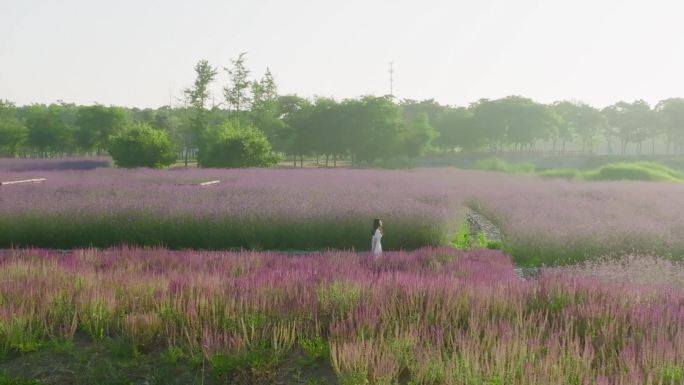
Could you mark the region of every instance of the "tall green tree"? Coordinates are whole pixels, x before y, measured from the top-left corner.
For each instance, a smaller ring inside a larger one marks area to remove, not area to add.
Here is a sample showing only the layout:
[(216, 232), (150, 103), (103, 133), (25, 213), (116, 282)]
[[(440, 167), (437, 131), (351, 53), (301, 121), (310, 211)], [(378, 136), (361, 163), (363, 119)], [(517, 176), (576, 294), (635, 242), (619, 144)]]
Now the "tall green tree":
[(301, 100), (297, 106), (293, 105), (289, 106), (294, 108), (283, 117), (287, 125), (292, 131), (291, 141), (287, 151), (293, 156), (293, 164), (296, 168), (298, 155), (300, 158), (301, 165), (303, 168), (303, 157), (312, 153), (317, 150), (319, 146), (317, 129), (319, 124), (320, 114), (320, 108), (317, 107), (319, 100), (314, 104)]
[(252, 125), (264, 132), (275, 151), (284, 151), (286, 147), (283, 134), (288, 130), (284, 121), (279, 118), (280, 112), (279, 97), (276, 83), (269, 68), (260, 80), (252, 82), (251, 88), (252, 100), (251, 117)]
[(439, 134), (430, 124), (428, 116), (424, 113), (418, 113), (413, 119), (413, 120), (405, 124), (404, 131), (401, 136), (400, 155), (406, 156), (411, 160), (423, 155), (428, 149), (433, 141)]
[(476, 129), (481, 132), (491, 149), (502, 149), (504, 144), (513, 145), (515, 149), (521, 149), (525, 146), (530, 146), (538, 140), (550, 137), (556, 128), (557, 118), (546, 106), (535, 102), (530, 99), (517, 96), (509, 96), (498, 100), (482, 99), (470, 106), (473, 116), (473, 123)]
[(286, 95), (278, 97), (278, 120), (282, 122), (282, 127), (274, 133), (272, 140), (273, 148), (277, 151), (287, 152), (293, 156), (294, 166), (296, 166), (296, 156), (304, 153), (300, 151), (305, 147), (300, 142), (305, 136), (304, 132), (308, 129), (302, 126), (309, 124), (307, 120), (310, 119), (309, 115), (311, 111), (312, 104), (309, 100), (295, 95)]
[(439, 119), (434, 123), (434, 127), (439, 134), (433, 142), (436, 147), (454, 152), (457, 147), (464, 150), (473, 150), (481, 147), (487, 142), (482, 130), (478, 130), (474, 124), (472, 112), (464, 107), (450, 108), (445, 108)]
[(377, 159), (390, 159), (395, 156), (401, 140), (400, 135), (402, 128), (401, 110), (393, 101), (391, 96), (376, 97), (372, 96), (366, 96), (347, 104), (351, 108), (348, 129), (348, 138), (353, 164), (364, 162), (371, 164)]
[(641, 146), (644, 140), (654, 134), (657, 123), (655, 120), (655, 116), (648, 103), (642, 100), (637, 100), (631, 103), (621, 101), (604, 109), (603, 112), (608, 124), (615, 128), (615, 130), (621, 142), (621, 154), (625, 154), (626, 150), (628, 144), (633, 143), (637, 145), (637, 152), (641, 153)]
[(251, 106), (251, 97), (249, 93), (251, 82), (248, 77), (250, 72), (245, 63), (245, 58), (246, 52), (242, 52), (236, 59), (231, 59), (231, 67), (224, 67), (230, 78), (230, 84), (224, 87), (224, 97), (234, 114), (238, 127), (240, 124), (241, 112), (249, 110)]
[(127, 123), (127, 115), (125, 110), (119, 107), (107, 107), (100, 105), (94, 105), (90, 106), (83, 106), (78, 109), (76, 116), (76, 124), (75, 139), (78, 147), (87, 152), (96, 150), (98, 155), (107, 147), (109, 138), (112, 135), (123, 128)]
[(27, 141), (29, 146), (39, 152), (42, 156), (46, 156), (50, 153), (70, 153), (73, 149), (73, 127), (71, 127), (62, 119), (62, 107), (56, 104), (52, 104), (48, 106), (42, 105), (34, 105), (29, 108), (29, 116), (26, 122), (26, 126), (28, 130)]
[(199, 60), (194, 69), (196, 76), (193, 86), (185, 89), (184, 93), (186, 101), (190, 106), (192, 110), (192, 117), (187, 127), (188, 129), (183, 136), (184, 150), (184, 161), (187, 167), (190, 148), (199, 145), (199, 141), (206, 129), (208, 118), (207, 103), (211, 95), (209, 87), (219, 72), (206, 60)]
[(535, 102), (530, 99), (517, 96), (510, 96), (496, 101), (502, 108), (504, 113), (502, 125), (506, 127), (506, 133), (505, 138), (507, 143), (514, 145), (514, 148), (521, 149), (525, 146), (531, 145), (538, 140), (547, 138), (551, 136), (553, 131), (557, 129), (557, 118), (553, 112), (544, 105)]
[(479, 132), (485, 140), (484, 140), (491, 150), (496, 150), (502, 148), (506, 138), (507, 124), (507, 112), (501, 102), (487, 99), (481, 99), (472, 104), (468, 107), (472, 114), (472, 122), (475, 130)]
[(23, 122), (18, 118), (16, 108), (14, 104), (6, 100), (0, 100), (0, 154), (5, 154), (11, 156), (15, 156), (23, 146), (24, 146), (28, 136), (28, 131)]
[(428, 118), (428, 124), (434, 127), (436, 122), (439, 121), (444, 112), (447, 110), (447, 107), (441, 105), (433, 99), (430, 99), (419, 101), (409, 99), (405, 99), (400, 102), (403, 117), (405, 122), (414, 122), (419, 114), (423, 114)]
[(678, 149), (678, 152), (681, 153), (684, 146), (684, 98), (671, 98), (660, 101), (656, 106), (655, 110), (658, 115), (658, 121), (665, 135), (668, 154), (672, 150)]
[(561, 153), (565, 155), (566, 149), (566, 144), (573, 141), (576, 135), (575, 128), (575, 112), (578, 106), (574, 103), (569, 101), (560, 101), (553, 103), (551, 107), (559, 118), (556, 131), (552, 133), (551, 139), (552, 143), (552, 151), (555, 152), (557, 148), (557, 142), (561, 140)]
[(593, 152), (593, 145), (596, 138), (603, 130), (605, 123), (605, 119), (601, 111), (584, 103), (578, 102), (563, 101), (552, 104), (552, 108), (559, 118), (558, 123), (558, 133), (554, 140), (558, 138), (562, 139), (562, 152), (565, 153), (565, 144), (577, 137), (582, 143), (583, 152)]

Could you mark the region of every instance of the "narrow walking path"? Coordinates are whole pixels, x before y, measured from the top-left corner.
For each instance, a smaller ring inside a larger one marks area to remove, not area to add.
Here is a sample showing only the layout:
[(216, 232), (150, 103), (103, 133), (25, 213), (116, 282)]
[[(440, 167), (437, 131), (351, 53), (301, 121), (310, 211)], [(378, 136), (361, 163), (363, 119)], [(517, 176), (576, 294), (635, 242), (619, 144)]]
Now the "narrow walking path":
[(471, 235), (476, 237), (481, 233), (483, 233), (488, 241), (503, 241), (500, 229), (483, 215), (476, 211), (470, 208), (467, 208), (466, 219), (468, 223)]
[[(471, 208), (467, 208), (466, 218), (470, 231), (471, 236), (476, 237), (481, 233), (483, 233), (488, 241), (499, 241), (503, 242), (503, 238), (502, 233), (499, 227), (483, 215)], [(518, 277), (523, 280), (527, 280), (535, 278), (539, 276), (540, 272), (540, 268), (532, 268), (515, 266), (514, 271)]]

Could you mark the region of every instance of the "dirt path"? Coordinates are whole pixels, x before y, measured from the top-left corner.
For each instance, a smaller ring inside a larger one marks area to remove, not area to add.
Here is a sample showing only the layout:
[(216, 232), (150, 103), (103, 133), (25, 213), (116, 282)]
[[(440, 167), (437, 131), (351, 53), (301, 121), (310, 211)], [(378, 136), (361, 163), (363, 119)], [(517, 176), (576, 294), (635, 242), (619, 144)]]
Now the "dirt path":
[(484, 233), (487, 240), (490, 241), (502, 241), (502, 237), (500, 229), (493, 223), (484, 216), (476, 211), (469, 208), (467, 210), (466, 217), (470, 230), (471, 235), (476, 236), (480, 233)]
[[(470, 228), (471, 236), (477, 237), (481, 231), (484, 233), (487, 240), (490, 241), (503, 241), (502, 234), (498, 226), (492, 222), (483, 215), (473, 209), (467, 208), (466, 219)], [(540, 268), (528, 268), (515, 266), (514, 271), (518, 277), (524, 280), (529, 280), (538, 277), (540, 273)]]

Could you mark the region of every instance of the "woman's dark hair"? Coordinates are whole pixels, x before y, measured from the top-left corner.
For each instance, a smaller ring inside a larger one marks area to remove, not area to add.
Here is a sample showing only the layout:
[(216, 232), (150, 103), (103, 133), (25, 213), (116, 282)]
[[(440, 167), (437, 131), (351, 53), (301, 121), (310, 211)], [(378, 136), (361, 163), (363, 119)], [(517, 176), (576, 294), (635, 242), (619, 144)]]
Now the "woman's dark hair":
[(373, 222), (373, 226), (372, 235), (374, 235), (376, 230), (379, 228), (381, 232), (381, 234), (383, 233), (383, 229), (380, 223), (381, 223), (381, 219), (379, 218), (375, 218)]

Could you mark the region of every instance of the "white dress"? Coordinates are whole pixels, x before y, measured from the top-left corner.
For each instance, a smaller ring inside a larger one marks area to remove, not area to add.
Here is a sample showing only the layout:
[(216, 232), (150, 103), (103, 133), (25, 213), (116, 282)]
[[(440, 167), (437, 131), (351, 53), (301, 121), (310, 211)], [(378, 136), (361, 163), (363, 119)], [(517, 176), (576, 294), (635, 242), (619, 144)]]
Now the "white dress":
[(372, 237), (372, 241), (371, 245), (372, 253), (374, 256), (378, 256), (382, 254), (382, 249), (381, 242), (382, 234), (380, 230), (381, 229), (377, 229)]

